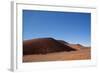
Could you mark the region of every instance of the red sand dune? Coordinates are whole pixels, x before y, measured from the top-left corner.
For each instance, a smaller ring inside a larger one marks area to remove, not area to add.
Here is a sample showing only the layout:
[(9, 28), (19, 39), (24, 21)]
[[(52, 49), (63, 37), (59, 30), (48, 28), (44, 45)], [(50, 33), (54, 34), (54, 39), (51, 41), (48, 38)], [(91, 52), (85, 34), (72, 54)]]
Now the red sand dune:
[(34, 54), (44, 54), (56, 52), (70, 51), (74, 51), (77, 49), (74, 49), (74, 48), (62, 43), (61, 40), (59, 43), (59, 41), (52, 38), (36, 38), (38, 39), (27, 40), (23, 42), (23, 55)]

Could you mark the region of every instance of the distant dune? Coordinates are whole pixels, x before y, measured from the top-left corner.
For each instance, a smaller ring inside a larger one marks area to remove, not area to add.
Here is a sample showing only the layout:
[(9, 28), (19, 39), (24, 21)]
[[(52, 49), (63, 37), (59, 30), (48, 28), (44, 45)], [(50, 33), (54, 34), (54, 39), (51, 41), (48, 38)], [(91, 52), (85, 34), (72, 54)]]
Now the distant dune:
[(90, 59), (91, 57), (91, 51), (90, 47), (86, 47), (81, 45), (82, 44), (71, 44), (63, 40), (57, 40), (53, 38), (39, 38), (35, 39), (27, 40), (23, 41), (23, 62), (30, 62), (45, 61), (51, 61), (66, 60), (77, 60), (86, 59)]
[(80, 44), (75, 44), (69, 43), (63, 40), (58, 40), (59, 42), (71, 47), (72, 48), (76, 49), (77, 50), (88, 48), (89, 48), (91, 47), (87, 47)]

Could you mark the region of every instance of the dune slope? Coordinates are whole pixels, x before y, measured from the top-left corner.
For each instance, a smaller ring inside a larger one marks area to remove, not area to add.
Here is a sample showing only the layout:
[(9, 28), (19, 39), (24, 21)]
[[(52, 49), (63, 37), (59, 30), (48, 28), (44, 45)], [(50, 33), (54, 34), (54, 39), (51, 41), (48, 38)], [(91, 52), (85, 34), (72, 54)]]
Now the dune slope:
[(75, 49), (71, 47), (59, 42), (56, 40), (52, 38), (39, 38), (37, 39), (27, 40), (23, 42), (23, 55), (30, 54), (43, 54), (55, 52), (68, 51), (75, 51)]

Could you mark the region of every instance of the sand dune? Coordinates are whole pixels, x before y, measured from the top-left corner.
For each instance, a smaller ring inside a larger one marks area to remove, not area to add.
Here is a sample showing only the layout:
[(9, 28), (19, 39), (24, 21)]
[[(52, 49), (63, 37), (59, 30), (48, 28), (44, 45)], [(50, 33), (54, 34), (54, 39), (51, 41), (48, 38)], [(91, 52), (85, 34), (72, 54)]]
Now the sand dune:
[(55, 52), (69, 51), (75, 51), (75, 49), (71, 47), (59, 42), (56, 40), (52, 38), (37, 38), (39, 39), (35, 39), (24, 41), (23, 44), (23, 55), (30, 54), (43, 54)]
[(56, 40), (52, 38), (37, 38), (39, 39), (35, 39), (24, 41), (23, 44), (23, 62), (32, 62), (47, 61), (56, 61), (71, 60), (78, 60), (91, 59), (91, 49), (92, 48), (83, 46), (80, 44), (71, 44), (62, 40)]

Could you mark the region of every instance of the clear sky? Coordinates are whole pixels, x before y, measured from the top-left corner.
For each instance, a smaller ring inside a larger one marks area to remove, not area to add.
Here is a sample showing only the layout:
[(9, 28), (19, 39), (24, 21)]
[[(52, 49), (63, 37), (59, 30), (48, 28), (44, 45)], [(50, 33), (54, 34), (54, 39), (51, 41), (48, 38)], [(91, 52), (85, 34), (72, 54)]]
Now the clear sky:
[(89, 13), (81, 13), (75, 12), (77, 13), (73, 12), (60, 12), (50, 11), (46, 11), (30, 10), (23, 10), (23, 39), (26, 40), (35, 38), (39, 38), (50, 37), (60, 40), (65, 40), (67, 42), (75, 44), (78, 43), (83, 45), (90, 46), (91, 44), (91, 14)]

